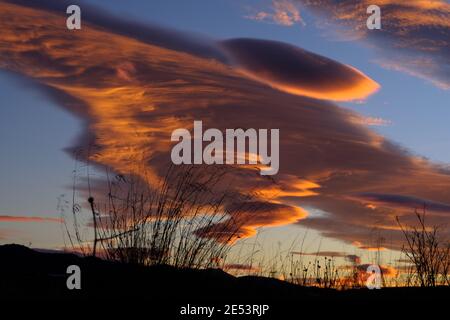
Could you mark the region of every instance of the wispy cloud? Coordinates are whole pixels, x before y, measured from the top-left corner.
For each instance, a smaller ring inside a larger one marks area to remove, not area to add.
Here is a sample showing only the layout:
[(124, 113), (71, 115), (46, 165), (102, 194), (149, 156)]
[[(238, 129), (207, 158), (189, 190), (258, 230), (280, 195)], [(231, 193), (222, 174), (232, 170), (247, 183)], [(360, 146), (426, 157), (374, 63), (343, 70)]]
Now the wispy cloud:
[(392, 121), (388, 120), (378, 117), (372, 117), (368, 116), (356, 115), (354, 119), (354, 122), (362, 125), (371, 126), (388, 126), (392, 124)]
[(442, 203), (423, 198), (399, 194), (371, 193), (363, 193), (353, 196), (361, 201), (365, 201), (377, 207), (394, 207), (398, 210), (398, 214), (406, 212), (411, 211), (412, 208), (420, 209), (425, 207), (429, 212), (430, 215), (437, 214), (450, 214), (450, 205), (446, 203)]
[[(370, 265), (371, 264), (361, 264), (356, 266), (356, 270), (358, 271), (358, 276), (360, 280), (364, 283), (366, 282), (371, 273), (368, 273), (367, 270)], [(378, 265), (382, 273), (383, 277), (396, 277), (400, 271), (395, 268), (391, 266), (387, 265)], [(338, 267), (341, 269), (348, 270), (355, 270), (355, 266), (353, 265), (349, 265), (351, 266), (342, 266)]]
[(358, 255), (345, 253), (346, 252), (334, 251), (319, 251), (315, 252), (292, 252), (292, 254), (308, 256), (323, 257), (336, 258), (343, 258), (350, 262), (357, 264), (359, 264), (361, 260), (361, 259)]
[(253, 272), (255, 273), (260, 271), (260, 268), (245, 264), (227, 264), (222, 268), (227, 271), (238, 271)]
[(359, 249), (369, 251), (382, 251), (386, 250), (386, 248), (379, 246), (372, 246), (364, 245), (360, 242), (359, 241), (355, 241), (351, 244), (353, 245)]
[(63, 221), (62, 219), (58, 218), (47, 217), (31, 216), (20, 216), (4, 215), (0, 215), (0, 222), (49, 222), (62, 223)]
[[(318, 15), (321, 22), (326, 21), (327, 26), (337, 25), (342, 28), (336, 28), (338, 33), (343, 34), (350, 40), (363, 41), (371, 47), (380, 57), (375, 61), (386, 68), (403, 72), (429, 81), (438, 87), (446, 90), (450, 89), (450, 4), (444, 0), (412, 0), (406, 1), (398, 0), (297, 0), (297, 3), (302, 3), (303, 7), (311, 10)], [(369, 30), (366, 26), (367, 15), (366, 10), (369, 5), (378, 5), (381, 9), (382, 30)]]
[(270, 9), (265, 11), (259, 11), (253, 14), (247, 15), (244, 17), (252, 20), (268, 22), (278, 24), (284, 26), (292, 26), (296, 24), (306, 25), (301, 16), (300, 10), (297, 4), (291, 0), (273, 0), (272, 4)]

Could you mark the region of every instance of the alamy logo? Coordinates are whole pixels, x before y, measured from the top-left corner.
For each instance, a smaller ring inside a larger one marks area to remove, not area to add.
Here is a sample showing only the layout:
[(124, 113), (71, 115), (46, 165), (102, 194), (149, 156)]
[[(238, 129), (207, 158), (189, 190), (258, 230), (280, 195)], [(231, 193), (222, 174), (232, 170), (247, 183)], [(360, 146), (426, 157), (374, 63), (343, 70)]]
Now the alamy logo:
[(71, 5), (67, 7), (66, 12), (66, 13), (71, 15), (67, 18), (66, 23), (67, 29), (72, 30), (80, 30), (81, 28), (81, 10), (79, 6), (75, 5)]
[(370, 31), (375, 29), (380, 30), (381, 28), (381, 10), (379, 6), (375, 5), (370, 5), (367, 9), (367, 14), (371, 14), (368, 18), (366, 23), (367, 27)]
[(371, 290), (374, 289), (381, 289), (381, 284), (382, 280), (381, 275), (381, 270), (379, 266), (377, 265), (369, 265), (366, 271), (366, 272), (370, 274), (366, 282), (366, 287)]
[[(244, 131), (243, 129), (226, 129), (225, 134), (225, 142), (222, 132), (217, 129), (211, 128), (203, 132), (203, 126), (202, 121), (194, 121), (194, 133), (192, 137), (190, 132), (186, 129), (181, 128), (173, 131), (171, 137), (171, 141), (180, 141), (172, 149), (171, 156), (172, 162), (177, 165), (182, 164), (252, 164), (257, 165), (258, 163), (263, 165), (260, 170), (260, 175), (274, 175), (278, 173), (279, 167), (279, 129), (270, 129), (270, 156), (268, 147), (269, 133), (268, 129), (248, 129)], [(210, 142), (203, 148), (204, 142)], [(248, 144), (248, 151), (246, 147)]]
[(77, 265), (70, 265), (69, 267), (68, 265), (66, 272), (69, 276), (66, 281), (66, 285), (69, 290), (75, 290), (73, 289), (80, 290), (81, 288), (81, 270), (79, 266)]

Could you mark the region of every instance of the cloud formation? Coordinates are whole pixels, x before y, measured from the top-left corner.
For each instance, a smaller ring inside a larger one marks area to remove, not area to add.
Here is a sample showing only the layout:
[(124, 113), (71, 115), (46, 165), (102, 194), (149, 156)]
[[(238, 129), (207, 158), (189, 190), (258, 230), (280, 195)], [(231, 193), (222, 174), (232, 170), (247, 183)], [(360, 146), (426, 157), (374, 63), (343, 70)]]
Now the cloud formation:
[[(399, 249), (403, 236), (396, 226), (397, 207), (391, 204), (381, 207), (357, 196), (364, 194), (387, 194), (408, 196), (449, 205), (450, 173), (446, 169), (415, 156), (355, 120), (359, 115), (328, 101), (313, 98), (320, 90), (327, 100), (339, 97), (355, 98), (361, 83), (373, 83), (368, 77), (349, 67), (288, 45), (259, 40), (199, 41), (172, 31), (147, 34), (148, 28), (131, 30), (126, 22), (104, 16), (98, 18), (87, 9), (82, 12), (89, 18), (80, 32), (68, 32), (61, 14), (43, 5), (56, 1), (33, 2), (33, 7), (16, 5), (0, 0), (0, 67), (19, 74), (33, 81), (62, 107), (68, 109), (84, 121), (83, 133), (69, 151), (93, 144), (96, 150), (84, 155), (92, 163), (109, 167), (116, 173), (140, 175), (141, 171), (136, 169), (136, 159), (143, 159), (150, 185), (164, 174), (170, 160), (170, 135), (177, 127), (192, 130), (193, 120), (202, 120), (205, 128), (280, 128), (280, 170), (274, 182), (260, 176), (253, 167), (239, 167), (229, 184), (236, 193), (257, 189), (259, 197), (253, 200), (260, 203), (259, 209), (249, 220), (241, 211), (230, 217), (230, 221), (240, 221), (238, 234), (241, 238), (254, 235), (259, 227), (298, 223), (320, 231), (323, 235), (351, 243), (358, 240), (365, 247), (377, 247), (380, 236), (390, 241), (385, 246)], [(198, 234), (219, 238), (224, 226), (218, 224), (206, 230), (197, 230)], [(293, 94), (265, 85), (268, 81), (290, 88), (306, 88), (304, 93)], [(280, 57), (290, 61), (289, 67), (273, 57), (274, 50), (280, 50)], [(433, 218), (441, 223), (450, 222), (449, 215), (445, 213)], [(309, 208), (317, 209), (324, 213), (321, 217), (308, 214)], [(329, 69), (320, 68), (322, 63), (329, 64)], [(260, 59), (254, 52), (255, 48), (259, 49)], [(252, 76), (242, 72), (244, 67)]]
[(377, 83), (356, 69), (342, 64), (322, 56), (307, 51), (292, 45), (275, 41), (251, 39), (233, 39), (221, 42), (229, 53), (232, 61), (239, 71), (253, 79), (269, 85), (275, 88), (288, 93), (322, 99), (337, 100), (355, 100), (365, 98), (380, 88)]
[(273, 0), (271, 10), (270, 12), (266, 11), (260, 11), (254, 14), (244, 16), (248, 19), (259, 21), (266, 21), (278, 24), (284, 26), (292, 26), (295, 24), (300, 24), (304, 25), (304, 22), (301, 16), (300, 11), (297, 4), (290, 0)]
[[(351, 40), (362, 40), (377, 52), (379, 57), (376, 61), (382, 66), (386, 68), (404, 72), (430, 81), (435, 85), (446, 90), (450, 89), (450, 4), (444, 0), (430, 0), (426, 1), (420, 0), (324, 0), (295, 0), (300, 4), (323, 18), (320, 23), (330, 26), (334, 24), (342, 27), (339, 31)], [(369, 16), (366, 11), (370, 5), (378, 5), (381, 9), (382, 30), (369, 30), (366, 26), (366, 21)]]
[(352, 263), (356, 264), (360, 264), (361, 260), (361, 259), (358, 255), (345, 253), (346, 252), (334, 251), (320, 251), (316, 252), (292, 252), (293, 254), (309, 256), (321, 257), (338, 258), (343, 258)]
[(238, 264), (234, 263), (236, 264), (228, 264), (224, 265), (223, 269), (227, 271), (231, 271), (238, 272), (243, 271), (247, 272), (256, 273), (260, 271), (260, 268), (245, 264)]
[(383, 205), (392, 207), (394, 206), (402, 209), (411, 210), (411, 208), (420, 208), (424, 207), (431, 212), (435, 212), (449, 214), (450, 212), (450, 205), (412, 196), (391, 194), (369, 193), (363, 193), (356, 196), (362, 201), (366, 201), (373, 204), (377, 206), (383, 206)]
[(29, 216), (16, 216), (4, 215), (0, 215), (0, 222), (49, 222), (62, 223), (63, 221), (62, 219), (58, 218), (47, 217)]
[(372, 126), (388, 126), (392, 124), (393, 123), (389, 120), (384, 119), (379, 117), (365, 117), (361, 115), (361, 116), (358, 115), (354, 120), (355, 122), (363, 125)]

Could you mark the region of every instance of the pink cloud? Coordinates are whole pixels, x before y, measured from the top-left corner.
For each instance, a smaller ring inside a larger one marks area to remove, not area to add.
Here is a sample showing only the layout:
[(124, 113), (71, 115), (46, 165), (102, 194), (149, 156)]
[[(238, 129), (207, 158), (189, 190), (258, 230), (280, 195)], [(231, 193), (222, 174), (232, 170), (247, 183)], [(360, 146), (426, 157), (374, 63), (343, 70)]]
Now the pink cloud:
[(0, 215), (0, 222), (49, 222), (62, 223), (64, 219), (58, 218), (47, 217), (29, 216), (16, 216), (4, 215)]
[(266, 21), (270, 22), (284, 26), (292, 26), (295, 24), (305, 24), (301, 16), (299, 8), (297, 4), (290, 0), (272, 0), (272, 6), (270, 12), (260, 11), (252, 15), (244, 16), (248, 19), (259, 21)]

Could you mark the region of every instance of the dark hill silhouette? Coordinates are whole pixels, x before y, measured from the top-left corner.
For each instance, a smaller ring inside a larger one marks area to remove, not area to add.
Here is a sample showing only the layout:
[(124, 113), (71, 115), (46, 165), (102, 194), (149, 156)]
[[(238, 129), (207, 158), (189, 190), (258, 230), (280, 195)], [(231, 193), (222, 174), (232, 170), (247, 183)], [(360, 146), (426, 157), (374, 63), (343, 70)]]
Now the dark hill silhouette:
[[(342, 307), (347, 304), (352, 306), (385, 302), (399, 303), (405, 301), (409, 303), (416, 301), (436, 303), (436, 300), (448, 300), (450, 293), (450, 287), (430, 288), (386, 288), (379, 290), (371, 290), (365, 289), (342, 291), (297, 286), (286, 282), (270, 278), (250, 276), (242, 277), (235, 277), (217, 269), (200, 270), (180, 269), (169, 266), (156, 266), (146, 267), (107, 261), (90, 257), (81, 257), (74, 254), (41, 252), (19, 245), (2, 245), (0, 249), (0, 301), (11, 300), (41, 300), (87, 300), (92, 301), (122, 299), (137, 301), (144, 300), (160, 305), (159, 303), (175, 305), (173, 312), (182, 304), (207, 303), (215, 304), (235, 303), (239, 302), (278, 305), (283, 305), (283, 310), (296, 309), (300, 306), (326, 305), (337, 302)], [(81, 268), (81, 290), (68, 290), (66, 286), (67, 266), (76, 264)]]
[[(186, 297), (210, 300), (225, 298), (242, 299), (253, 298), (285, 299), (297, 296), (314, 298), (319, 296), (326, 297), (334, 295), (334, 290), (300, 287), (286, 282), (271, 278), (250, 276), (240, 277), (235, 277), (219, 269), (196, 270), (192, 269), (179, 269), (165, 265), (147, 267), (136, 265), (113, 262), (91, 257), (81, 257), (74, 254), (42, 252), (18, 245), (0, 245), (0, 272), (6, 276), (1, 285), (1, 294), (10, 298), (54, 298), (61, 299), (70, 298), (85, 299), (92, 297), (118, 298), (123, 297), (135, 297), (143, 299), (180, 298)], [(82, 273), (82, 290), (68, 290), (66, 286), (66, 280), (68, 276), (66, 270), (69, 265), (78, 265)]]

